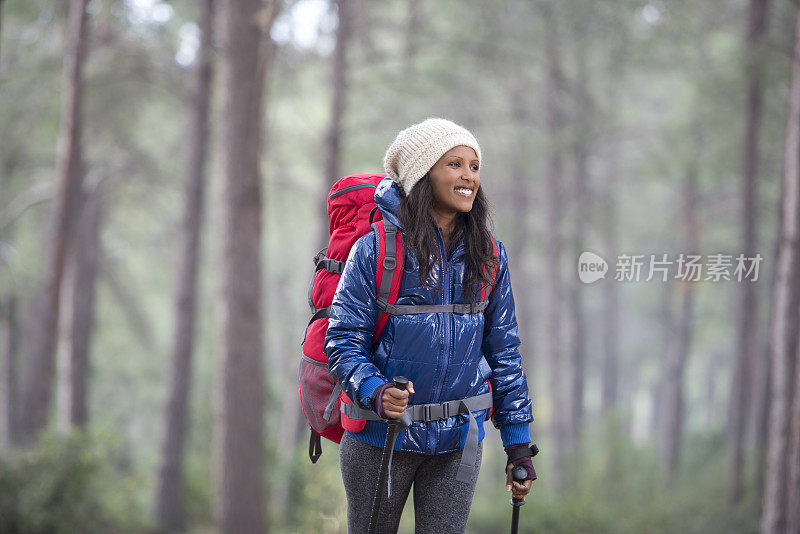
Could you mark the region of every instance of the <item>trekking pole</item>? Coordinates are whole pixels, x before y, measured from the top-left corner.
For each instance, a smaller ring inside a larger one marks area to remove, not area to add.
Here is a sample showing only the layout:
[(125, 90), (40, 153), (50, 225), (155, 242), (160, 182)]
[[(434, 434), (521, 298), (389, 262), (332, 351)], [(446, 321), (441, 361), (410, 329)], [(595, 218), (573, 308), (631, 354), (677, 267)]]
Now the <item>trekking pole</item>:
[[(369, 534), (375, 534), (377, 531), (377, 526), (379, 511), (382, 499), (382, 487), (388, 483), (387, 495), (390, 496), (391, 487), (390, 476), (390, 465), (396, 438), (400, 431), (411, 424), (410, 416), (407, 412), (398, 420), (392, 420), (388, 422), (387, 432), (376, 489), (374, 495), (369, 526)], [(408, 383), (408, 379), (402, 376), (393, 377), (394, 387), (401, 390), (405, 390)]]
[[(525, 500), (512, 497), (513, 498), (509, 501), (512, 506), (512, 515), (511, 534), (517, 534), (518, 530), (519, 516), (520, 507), (525, 504)], [(512, 469), (512, 474), (513, 480), (521, 484), (524, 482), (527, 476), (527, 471), (524, 466), (518, 465)]]

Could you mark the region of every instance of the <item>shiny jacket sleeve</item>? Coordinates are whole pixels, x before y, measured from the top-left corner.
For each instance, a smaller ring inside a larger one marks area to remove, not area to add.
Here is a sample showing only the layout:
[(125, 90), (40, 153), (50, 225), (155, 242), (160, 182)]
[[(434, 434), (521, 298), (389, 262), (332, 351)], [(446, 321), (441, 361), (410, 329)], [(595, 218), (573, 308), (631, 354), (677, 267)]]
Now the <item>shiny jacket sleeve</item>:
[(338, 381), (349, 398), (355, 401), (371, 394), (375, 387), (388, 382), (372, 361), (371, 355), (373, 334), (377, 320), (376, 259), (376, 246), (374, 232), (369, 232), (357, 240), (351, 249), (334, 296), (330, 310), (331, 314), (325, 339), (324, 348), (330, 374)]
[[(527, 434), (527, 423), (533, 420), (532, 411), (532, 402), (529, 396), (527, 382), (518, 348), (521, 343), (519, 337), (507, 255), (502, 243), (496, 239), (500, 261), (496, 284), (490, 294), (489, 303), (484, 313), (484, 331), (482, 351), (493, 372), (491, 379), (494, 387), (494, 401), (493, 424), (504, 434), (504, 430), (510, 431), (515, 427), (513, 432), (517, 437), (522, 433)], [(514, 439), (510, 436), (503, 435), (504, 446), (506, 441), (525, 442), (521, 439)]]

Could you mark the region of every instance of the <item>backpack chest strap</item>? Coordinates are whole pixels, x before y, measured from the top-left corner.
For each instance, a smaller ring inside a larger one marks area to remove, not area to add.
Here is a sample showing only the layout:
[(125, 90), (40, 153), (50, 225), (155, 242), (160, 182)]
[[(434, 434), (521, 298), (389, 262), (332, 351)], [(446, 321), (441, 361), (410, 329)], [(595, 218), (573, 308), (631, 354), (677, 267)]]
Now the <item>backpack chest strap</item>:
[(382, 244), (384, 252), (382, 264), (377, 267), (382, 271), (381, 281), (377, 289), (377, 305), (379, 312), (391, 315), (401, 315), (431, 313), (451, 313), (462, 314), (483, 312), (488, 305), (488, 298), (476, 303), (421, 305), (398, 305), (390, 304), (389, 300), (396, 300), (397, 295), (392, 295), (394, 299), (390, 297), (392, 283), (395, 277), (394, 271), (397, 267), (397, 257), (403, 252), (397, 250), (396, 237), (399, 229), (386, 219), (382, 221), (385, 238), (382, 238), (377, 223), (373, 223), (373, 229), (377, 232), (380, 250)]
[(400, 315), (430, 313), (450, 313), (463, 314), (483, 312), (488, 305), (489, 300), (470, 304), (469, 303), (437, 305), (390, 305), (381, 301), (378, 302), (379, 307), (382, 312), (392, 315)]

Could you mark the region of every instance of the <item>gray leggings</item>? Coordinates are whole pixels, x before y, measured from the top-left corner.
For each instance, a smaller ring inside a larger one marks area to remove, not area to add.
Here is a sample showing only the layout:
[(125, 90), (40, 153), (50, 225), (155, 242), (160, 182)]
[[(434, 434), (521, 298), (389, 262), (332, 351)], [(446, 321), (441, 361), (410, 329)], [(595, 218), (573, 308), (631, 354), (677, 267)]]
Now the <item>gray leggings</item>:
[[(378, 522), (378, 533), (396, 533), (407, 497), (413, 483), (414, 490), (415, 534), (438, 534), (461, 533), (465, 531), (482, 458), (482, 441), (478, 447), (476, 466), (472, 480), (468, 483), (458, 482), (455, 478), (462, 452), (458, 451), (435, 455), (427, 455), (411, 452), (395, 451), (392, 460), (392, 497), (388, 500), (386, 485), (382, 489), (383, 497)], [(382, 457), (382, 449), (359, 441), (345, 431), (339, 448), (340, 466), (348, 502), (347, 517), (349, 534), (362, 534), (368, 531), (371, 509)]]

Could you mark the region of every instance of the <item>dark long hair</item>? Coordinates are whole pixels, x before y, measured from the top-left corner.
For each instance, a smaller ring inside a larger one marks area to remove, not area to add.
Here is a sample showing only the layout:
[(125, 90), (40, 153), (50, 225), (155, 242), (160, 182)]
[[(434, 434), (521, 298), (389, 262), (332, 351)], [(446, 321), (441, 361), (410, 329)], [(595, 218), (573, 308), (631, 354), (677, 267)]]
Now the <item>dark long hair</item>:
[[(399, 208), (399, 217), (404, 227), (404, 238), (412, 244), (416, 251), (419, 264), (419, 277), (424, 286), (441, 291), (442, 258), (437, 242), (437, 226), (429, 210), (435, 201), (429, 174), (427, 174), (416, 183), (409, 194), (405, 195), (401, 187), (401, 200)], [(488, 200), (479, 186), (471, 211), (457, 213), (455, 229), (450, 241), (453, 247), (463, 235), (466, 251), (466, 263), (464, 288), (470, 302), (478, 302), (481, 289), (494, 283), (492, 276), (493, 268), (499, 265), (499, 258), (494, 258), (489, 227), (490, 221)], [(429, 283), (432, 267), (430, 257), (436, 258), (440, 275), (435, 285)]]

